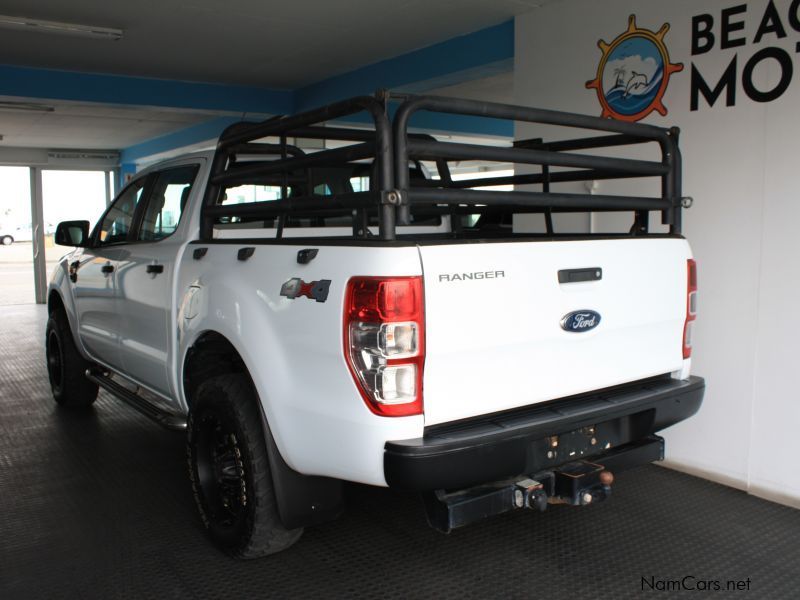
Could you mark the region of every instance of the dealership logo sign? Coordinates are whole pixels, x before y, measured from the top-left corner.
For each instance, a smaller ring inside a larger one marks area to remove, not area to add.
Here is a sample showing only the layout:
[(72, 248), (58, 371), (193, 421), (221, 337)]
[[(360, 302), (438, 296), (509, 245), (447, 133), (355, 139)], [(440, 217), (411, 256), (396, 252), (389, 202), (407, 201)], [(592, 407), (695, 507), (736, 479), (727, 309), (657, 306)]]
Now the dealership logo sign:
[[(763, 11), (754, 9), (753, 3), (736, 5), (720, 9), (718, 16), (711, 13), (698, 14), (692, 18), (691, 53), (693, 57), (713, 52), (711, 65), (707, 61), (703, 67), (707, 77), (701, 73), (702, 59), (700, 65), (692, 61), (690, 87), (690, 110), (695, 111), (701, 107), (701, 96), (709, 108), (713, 107), (721, 97), (726, 107), (736, 106), (738, 84), (741, 80), (741, 89), (750, 100), (760, 103), (772, 102), (783, 96), (791, 84), (795, 68), (793, 54), (800, 53), (800, 41), (790, 38), (800, 33), (800, 0), (792, 0), (791, 4), (782, 3), (781, 8), (789, 9), (783, 13), (772, 0), (764, 5)], [(705, 71), (715, 64), (714, 59), (717, 52), (725, 53), (736, 48), (721, 76)], [(759, 24), (752, 37), (746, 36), (748, 17), (753, 23), (757, 17)], [(746, 46), (760, 46), (766, 41), (775, 44), (757, 49), (745, 61)], [(756, 70), (770, 68), (767, 77), (756, 75)]]
[(683, 64), (670, 62), (669, 53), (663, 39), (671, 27), (666, 22), (658, 32), (636, 27), (636, 15), (630, 15), (627, 29), (609, 44), (602, 40), (598, 40), (598, 46), (602, 52), (595, 79), (586, 83), (586, 88), (595, 89), (602, 109), (602, 117), (630, 121), (639, 121), (654, 111), (666, 116), (667, 110), (662, 101), (672, 74), (683, 70)]

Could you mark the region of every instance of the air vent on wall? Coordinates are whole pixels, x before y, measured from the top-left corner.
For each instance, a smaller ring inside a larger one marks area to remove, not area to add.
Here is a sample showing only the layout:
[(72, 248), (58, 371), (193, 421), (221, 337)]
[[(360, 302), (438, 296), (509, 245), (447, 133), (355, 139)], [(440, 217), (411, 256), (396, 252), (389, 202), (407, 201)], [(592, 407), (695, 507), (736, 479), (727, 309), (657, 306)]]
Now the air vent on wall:
[(53, 151), (48, 153), (48, 158), (52, 159), (83, 160), (116, 160), (119, 158), (119, 154), (114, 152), (92, 152), (70, 151)]

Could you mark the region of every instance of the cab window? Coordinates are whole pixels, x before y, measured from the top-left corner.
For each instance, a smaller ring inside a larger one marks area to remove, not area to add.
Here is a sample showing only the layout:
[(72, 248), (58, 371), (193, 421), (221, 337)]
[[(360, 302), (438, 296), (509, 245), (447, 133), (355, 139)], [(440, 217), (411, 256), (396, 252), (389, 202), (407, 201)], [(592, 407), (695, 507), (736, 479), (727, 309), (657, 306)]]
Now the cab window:
[(199, 165), (188, 165), (165, 170), (158, 173), (149, 196), (138, 234), (138, 241), (158, 241), (171, 235), (177, 229), (189, 198), (195, 178), (199, 169)]
[(135, 210), (143, 194), (147, 177), (142, 177), (125, 188), (121, 194), (114, 202), (104, 216), (99, 226), (96, 238), (97, 244), (101, 246), (129, 241), (128, 236), (132, 227)]
[(235, 187), (227, 188), (220, 202), (221, 205), (244, 204), (248, 203), (270, 201), (281, 199), (282, 188), (280, 186), (249, 184), (244, 184)]

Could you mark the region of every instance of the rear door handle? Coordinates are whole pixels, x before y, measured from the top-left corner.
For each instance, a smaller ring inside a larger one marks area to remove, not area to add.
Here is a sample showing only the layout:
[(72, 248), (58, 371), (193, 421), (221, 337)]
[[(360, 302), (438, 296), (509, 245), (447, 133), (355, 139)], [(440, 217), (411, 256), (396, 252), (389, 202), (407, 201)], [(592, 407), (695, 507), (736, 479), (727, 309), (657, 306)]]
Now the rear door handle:
[(105, 274), (109, 274), (113, 273), (114, 269), (113, 265), (109, 263), (110, 264), (106, 264), (101, 267), (101, 272)]
[(558, 280), (560, 284), (595, 281), (602, 280), (602, 268), (598, 267), (592, 267), (590, 268), (571, 269), (559, 270), (558, 273)]
[(158, 274), (163, 273), (164, 269), (164, 266), (160, 264), (151, 264), (146, 267), (146, 272), (150, 274)]

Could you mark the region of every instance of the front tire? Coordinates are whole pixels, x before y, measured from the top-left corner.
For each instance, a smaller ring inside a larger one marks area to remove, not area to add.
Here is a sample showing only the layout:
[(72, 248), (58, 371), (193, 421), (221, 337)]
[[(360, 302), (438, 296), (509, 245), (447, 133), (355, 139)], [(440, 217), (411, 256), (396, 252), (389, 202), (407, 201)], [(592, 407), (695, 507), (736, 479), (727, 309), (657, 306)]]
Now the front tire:
[(88, 407), (96, 400), (98, 392), (98, 386), (85, 377), (85, 371), (93, 365), (81, 356), (74, 342), (66, 314), (57, 309), (49, 318), (46, 329), (45, 343), (48, 374), (54, 399), (60, 405), (71, 407)]
[(3, 245), (7, 246), (12, 244), (14, 240), (12, 236), (6, 235), (1, 238), (0, 237), (0, 242)]
[(229, 374), (209, 378), (197, 388), (188, 424), (187, 453), (190, 478), (197, 507), (208, 534), (216, 545), (234, 557), (242, 559), (258, 558), (284, 550), (296, 542), (304, 529), (286, 529), (281, 522), (277, 506), (257, 396), (249, 378), (241, 374)]

